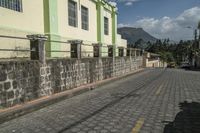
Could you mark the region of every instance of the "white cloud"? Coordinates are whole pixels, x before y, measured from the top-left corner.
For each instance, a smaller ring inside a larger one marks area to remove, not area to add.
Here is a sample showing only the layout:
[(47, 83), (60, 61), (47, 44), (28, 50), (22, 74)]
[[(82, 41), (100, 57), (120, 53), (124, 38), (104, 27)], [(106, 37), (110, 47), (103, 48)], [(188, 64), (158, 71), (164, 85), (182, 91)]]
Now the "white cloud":
[(129, 24), (124, 24), (120, 23), (119, 25), (118, 23), (118, 28), (123, 27), (131, 27), (133, 25)]
[(124, 5), (129, 6), (133, 5), (134, 2), (137, 2), (141, 0), (110, 0), (108, 1), (113, 2), (118, 3), (116, 2), (120, 3), (124, 3)]
[(200, 7), (193, 7), (193, 8), (186, 10), (180, 15), (176, 18), (176, 20), (180, 25), (185, 26), (192, 25), (190, 26), (194, 26), (197, 24), (193, 22), (198, 22), (200, 19)]
[(127, 6), (130, 6), (134, 4), (132, 2), (128, 2), (124, 4)]
[(137, 21), (133, 24), (120, 24), (121, 27), (126, 26), (141, 27), (148, 32), (154, 36), (158, 38), (169, 38), (173, 40), (177, 40), (177, 41), (181, 39), (185, 40), (194, 38), (193, 37), (193, 33), (194, 31), (195, 30), (186, 28), (188, 26), (196, 28), (198, 23), (199, 20), (200, 22), (200, 7), (193, 7), (193, 8), (186, 10), (181, 14), (175, 18), (172, 18), (165, 16), (159, 19), (151, 18), (143, 18)]
[(113, 1), (108, 2), (113, 6), (117, 6), (117, 3)]

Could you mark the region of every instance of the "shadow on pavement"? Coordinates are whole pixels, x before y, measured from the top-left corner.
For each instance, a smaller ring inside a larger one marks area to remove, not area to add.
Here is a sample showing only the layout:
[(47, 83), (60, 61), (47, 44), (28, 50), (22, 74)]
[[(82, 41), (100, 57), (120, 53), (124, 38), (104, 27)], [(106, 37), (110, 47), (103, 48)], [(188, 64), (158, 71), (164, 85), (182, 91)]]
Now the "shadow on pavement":
[(187, 71), (200, 71), (200, 68), (194, 68), (188, 67), (190, 68), (182, 68), (185, 69)]
[(164, 129), (164, 133), (200, 133), (200, 103), (194, 102), (191, 103), (185, 102), (181, 103), (180, 102), (179, 106), (181, 110), (176, 116), (174, 121), (167, 124)]

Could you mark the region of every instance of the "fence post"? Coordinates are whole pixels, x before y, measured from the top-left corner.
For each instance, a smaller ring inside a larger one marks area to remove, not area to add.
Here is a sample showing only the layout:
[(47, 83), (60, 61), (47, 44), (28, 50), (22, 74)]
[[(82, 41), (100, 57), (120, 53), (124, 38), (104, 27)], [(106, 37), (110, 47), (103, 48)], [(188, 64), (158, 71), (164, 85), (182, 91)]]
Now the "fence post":
[(48, 37), (44, 35), (36, 34), (32, 34), (34, 35), (27, 35), (27, 38), (30, 39), (30, 43), (31, 55), (31, 60), (39, 60), (40, 63), (44, 64), (46, 63), (45, 48), (45, 41), (47, 41)]
[(117, 45), (113, 44), (113, 52), (112, 50), (113, 54), (112, 52), (113, 65), (113, 77), (116, 76), (116, 69), (115, 64), (116, 60), (115, 56), (116, 58), (116, 46)]
[(137, 57), (137, 51), (138, 50), (134, 49), (134, 54), (135, 60)]
[(83, 42), (82, 40), (71, 40), (67, 41), (71, 44), (71, 58), (74, 58), (81, 59), (81, 46)]
[(131, 57), (132, 53), (132, 49), (130, 47), (129, 51), (130, 63), (130, 70), (132, 70), (132, 55)]
[(102, 63), (102, 57), (101, 59), (102, 55), (102, 48), (103, 44), (101, 43), (95, 43), (91, 44), (93, 45), (93, 57), (98, 57), (98, 64), (97, 64), (99, 68), (98, 71), (98, 73), (96, 73), (97, 79), (98, 80), (102, 80), (103, 79), (103, 75), (102, 72), (103, 74), (102, 68), (103, 70), (102, 66), (103, 68)]

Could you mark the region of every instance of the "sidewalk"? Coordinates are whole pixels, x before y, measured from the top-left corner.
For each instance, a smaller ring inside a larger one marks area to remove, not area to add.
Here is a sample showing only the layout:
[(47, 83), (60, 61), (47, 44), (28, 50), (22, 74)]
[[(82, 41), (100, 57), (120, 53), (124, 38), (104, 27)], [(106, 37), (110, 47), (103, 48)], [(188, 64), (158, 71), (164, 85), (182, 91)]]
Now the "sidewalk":
[(82, 93), (90, 91), (104, 85), (117, 80), (121, 79), (125, 77), (131, 76), (131, 75), (142, 71), (145, 69), (138, 69), (140, 70), (136, 70), (131, 73), (118, 77), (116, 77), (108, 79), (101, 81), (99, 81), (95, 83), (89, 84), (63, 92), (59, 93), (49, 96), (45, 97), (19, 105), (10, 108), (4, 109), (0, 109), (0, 124), (12, 119), (40, 109), (50, 105), (58, 102), (72, 97), (78, 95), (82, 94)]

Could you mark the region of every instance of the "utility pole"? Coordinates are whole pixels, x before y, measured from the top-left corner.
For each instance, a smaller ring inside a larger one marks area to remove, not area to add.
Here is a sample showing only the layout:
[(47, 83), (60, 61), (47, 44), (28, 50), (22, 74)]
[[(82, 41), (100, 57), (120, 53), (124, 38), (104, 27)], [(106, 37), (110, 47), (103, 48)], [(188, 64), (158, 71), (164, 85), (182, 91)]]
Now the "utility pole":
[(198, 47), (200, 50), (200, 22), (199, 20), (198, 27), (199, 34), (198, 41)]

